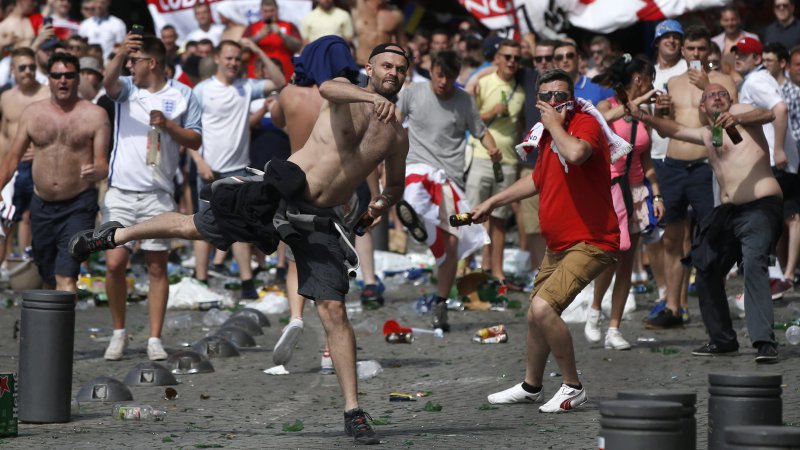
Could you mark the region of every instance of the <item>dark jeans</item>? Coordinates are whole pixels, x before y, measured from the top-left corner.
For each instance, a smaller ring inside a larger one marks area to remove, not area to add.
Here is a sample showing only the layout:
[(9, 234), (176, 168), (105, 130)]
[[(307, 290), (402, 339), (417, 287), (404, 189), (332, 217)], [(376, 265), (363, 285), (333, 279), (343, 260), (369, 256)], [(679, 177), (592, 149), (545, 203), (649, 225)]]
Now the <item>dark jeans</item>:
[(772, 328), (774, 319), (768, 272), (769, 256), (773, 251), (782, 227), (783, 212), (782, 199), (777, 197), (767, 197), (742, 205), (722, 205), (714, 209), (711, 215), (704, 220), (692, 248), (692, 263), (697, 269), (696, 282), (702, 318), (712, 343), (724, 351), (736, 350), (739, 346), (732, 324), (725, 289), (725, 277), (732, 265), (741, 258), (741, 267), (744, 271), (746, 322), (750, 339), (754, 346), (760, 342), (776, 342)]

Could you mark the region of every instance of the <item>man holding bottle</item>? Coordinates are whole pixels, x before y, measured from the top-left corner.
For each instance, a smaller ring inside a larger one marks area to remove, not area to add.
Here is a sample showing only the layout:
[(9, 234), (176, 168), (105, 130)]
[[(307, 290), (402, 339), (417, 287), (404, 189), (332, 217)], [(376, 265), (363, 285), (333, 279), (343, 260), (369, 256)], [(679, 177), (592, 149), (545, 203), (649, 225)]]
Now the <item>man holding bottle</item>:
[[(164, 212), (175, 210), (173, 198), (174, 185), (173, 178), (178, 165), (180, 146), (196, 149), (201, 145), (200, 106), (188, 87), (172, 80), (168, 81), (164, 74), (166, 51), (160, 39), (131, 32), (126, 37), (121, 48), (108, 64), (104, 84), (107, 93), (117, 104), (118, 111), (115, 144), (111, 154), (108, 181), (109, 188), (101, 208), (104, 221), (116, 221), (126, 225), (133, 225)], [(164, 360), (167, 356), (160, 339), (168, 296), (167, 263), (170, 241), (166, 239), (148, 239), (141, 241), (141, 248), (144, 252), (149, 279), (148, 301), (150, 329), (147, 351), (150, 360)], [(126, 270), (133, 246), (132, 242), (125, 246), (107, 250), (106, 255), (107, 272), (106, 287), (114, 329), (112, 337), (104, 356), (105, 360), (121, 360), (129, 342), (125, 328), (125, 312), (127, 296)], [(157, 157), (148, 158), (148, 132), (153, 125), (160, 140)], [(122, 67), (126, 64), (132, 76), (120, 77)]]
[(734, 104), (728, 90), (720, 84), (710, 83), (704, 90), (701, 98), (700, 111), (712, 127), (688, 127), (668, 119), (653, 117), (633, 105), (629, 106), (637, 120), (655, 128), (662, 135), (702, 146), (719, 183), (721, 205), (715, 208), (702, 223), (692, 245), (691, 262), (697, 269), (696, 283), (700, 299), (701, 313), (710, 341), (692, 352), (696, 356), (717, 356), (737, 353), (739, 346), (732, 324), (725, 289), (725, 278), (730, 267), (740, 259), (744, 270), (746, 322), (751, 343), (757, 350), (755, 361), (759, 363), (774, 363), (778, 361), (778, 351), (772, 327), (774, 320), (767, 265), (780, 233), (783, 205), (781, 189), (771, 170), (769, 152), (762, 126), (774, 119), (773, 111), (744, 104)]

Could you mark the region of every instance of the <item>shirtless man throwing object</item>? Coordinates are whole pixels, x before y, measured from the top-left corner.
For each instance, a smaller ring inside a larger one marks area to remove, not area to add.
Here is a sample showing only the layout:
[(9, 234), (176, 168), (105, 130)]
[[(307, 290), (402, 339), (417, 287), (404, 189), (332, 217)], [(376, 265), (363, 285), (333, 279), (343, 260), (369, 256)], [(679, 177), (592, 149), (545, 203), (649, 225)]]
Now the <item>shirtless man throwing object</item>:
[(235, 240), (254, 243), (267, 253), (276, 249), (278, 239), (284, 240), (293, 250), (298, 268), (300, 294), (316, 302), (318, 312), (331, 345), (331, 353), (345, 401), (345, 432), (360, 444), (380, 443), (368, 421), (368, 415), (359, 408), (357, 393), (355, 338), (346, 313), (344, 298), (349, 286), (344, 258), (351, 259), (354, 252), (348, 239), (342, 240), (342, 214), (338, 207), (348, 202), (357, 186), (365, 180), (381, 161), (385, 161), (387, 182), (379, 198), (369, 204), (368, 210), (371, 217), (378, 217), (402, 198), (408, 142), (405, 131), (395, 118), (395, 105), (389, 100), (399, 92), (410, 64), (402, 48), (394, 44), (381, 44), (373, 49), (366, 67), (369, 83), (366, 89), (356, 87), (344, 78), (337, 78), (323, 83), (318, 90), (324, 101), (313, 130), (305, 145), (285, 162), (273, 160), (266, 167), (262, 183), (247, 183), (226, 179), (214, 183), (210, 210), (202, 215), (187, 216), (176, 213), (165, 213), (139, 224), (126, 228), (113, 222), (102, 225), (96, 230), (75, 234), (70, 243), (70, 251), (77, 258), (86, 258), (89, 253), (121, 245), (131, 240), (159, 237), (164, 238), (205, 239), (223, 250)]
[(33, 148), (33, 179), (35, 192), (31, 205), (31, 222), (33, 237), (33, 256), (45, 283), (60, 290), (75, 292), (80, 266), (67, 252), (68, 239), (76, 232), (93, 225), (98, 210), (97, 193), (93, 183), (106, 178), (108, 170), (106, 152), (110, 131), (108, 117), (103, 109), (78, 97), (79, 74), (80, 70), (78, 59), (69, 54), (56, 53), (48, 61), (51, 98), (34, 103), (23, 111), (11, 149), (0, 164), (0, 185), (5, 185), (11, 178), (21, 158), (29, 147)]

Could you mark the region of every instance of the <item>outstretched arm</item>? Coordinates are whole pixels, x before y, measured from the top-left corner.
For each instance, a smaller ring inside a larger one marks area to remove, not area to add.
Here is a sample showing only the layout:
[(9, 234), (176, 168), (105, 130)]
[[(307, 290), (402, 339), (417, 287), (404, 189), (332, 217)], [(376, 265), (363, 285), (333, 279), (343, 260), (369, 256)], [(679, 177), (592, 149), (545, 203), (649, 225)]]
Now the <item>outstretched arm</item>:
[(632, 111), (639, 111), (634, 113), (636, 119), (657, 130), (660, 135), (673, 138), (700, 145), (705, 145), (703, 137), (705, 128), (690, 128), (683, 126), (672, 120), (653, 116), (645, 112), (634, 105), (630, 105)]
[(539, 192), (531, 176), (527, 176), (521, 178), (504, 190), (496, 194), (475, 207), (471, 210), (472, 220), (476, 223), (481, 223), (489, 219), (491, 213), (495, 208), (507, 205), (515, 201), (534, 196)]

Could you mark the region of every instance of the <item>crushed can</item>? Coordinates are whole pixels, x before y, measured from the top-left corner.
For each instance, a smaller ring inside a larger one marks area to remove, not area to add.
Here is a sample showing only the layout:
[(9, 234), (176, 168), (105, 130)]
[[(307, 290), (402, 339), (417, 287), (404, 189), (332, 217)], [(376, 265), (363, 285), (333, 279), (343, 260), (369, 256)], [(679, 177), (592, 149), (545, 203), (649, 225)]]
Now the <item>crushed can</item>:
[(504, 333), (504, 334), (499, 335), (486, 338), (482, 338), (477, 335), (473, 337), (473, 342), (484, 344), (492, 344), (507, 343), (508, 339), (508, 335)]
[(477, 331), (472, 341), (483, 344), (489, 344), (506, 343), (508, 340), (507, 330), (504, 324), (500, 324), (491, 327), (483, 328)]
[(406, 332), (404, 333), (390, 333), (385, 335), (386, 342), (391, 343), (411, 343), (414, 341), (413, 332)]
[(224, 308), (223, 307), (223, 302), (219, 300), (214, 300), (216, 301), (209, 301), (199, 302), (197, 305), (197, 309), (201, 311), (207, 311), (213, 308), (220, 309)]
[(12, 372), (8, 373), (0, 372), (0, 438), (7, 437), (16, 437), (18, 434), (18, 420), (17, 383), (17, 374)]

